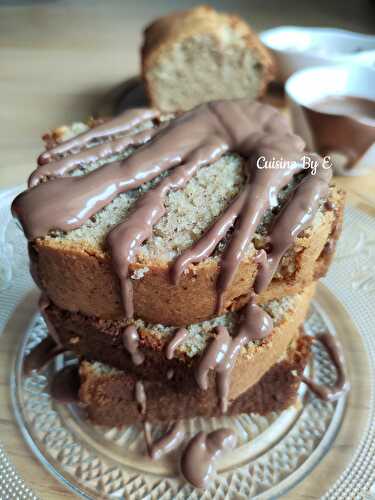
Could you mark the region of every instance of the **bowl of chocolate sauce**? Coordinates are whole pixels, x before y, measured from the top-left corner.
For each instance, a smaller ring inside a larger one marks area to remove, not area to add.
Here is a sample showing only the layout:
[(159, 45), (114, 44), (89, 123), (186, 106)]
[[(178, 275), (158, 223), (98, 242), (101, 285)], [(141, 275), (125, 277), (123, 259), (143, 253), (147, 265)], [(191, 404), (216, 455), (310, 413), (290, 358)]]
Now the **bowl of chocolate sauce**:
[(375, 168), (375, 69), (350, 64), (316, 67), (296, 72), (286, 81), (286, 93), (294, 129), (305, 141), (307, 150), (317, 152), (326, 159), (332, 166), (336, 175), (363, 175)]

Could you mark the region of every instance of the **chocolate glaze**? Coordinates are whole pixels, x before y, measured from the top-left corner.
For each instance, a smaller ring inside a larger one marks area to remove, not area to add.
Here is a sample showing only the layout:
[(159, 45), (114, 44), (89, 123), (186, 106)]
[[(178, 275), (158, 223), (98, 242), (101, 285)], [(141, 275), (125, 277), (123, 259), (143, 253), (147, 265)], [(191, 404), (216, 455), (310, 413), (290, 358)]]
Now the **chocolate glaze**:
[(78, 365), (68, 365), (54, 375), (50, 385), (50, 394), (53, 399), (61, 403), (73, 403), (78, 402), (78, 396), (80, 384), (80, 380), (78, 368)]
[(215, 473), (214, 465), (219, 456), (226, 450), (235, 448), (236, 440), (234, 433), (229, 429), (222, 428), (207, 434), (201, 431), (196, 436), (191, 439), (182, 455), (180, 464), (182, 473), (185, 479), (198, 488), (206, 488)]
[(123, 332), (123, 344), (126, 350), (128, 351), (132, 358), (132, 360), (135, 365), (139, 365), (143, 363), (144, 359), (144, 355), (139, 349), (139, 336), (136, 327), (133, 325), (128, 325)]
[(225, 413), (228, 408), (228, 397), (231, 373), (242, 347), (254, 340), (258, 340), (268, 336), (271, 331), (273, 326), (271, 317), (259, 306), (255, 302), (253, 297), (244, 309), (240, 324), (238, 333), (235, 337), (231, 337), (227, 329), (222, 326), (216, 328), (217, 334), (208, 346), (197, 364), (195, 375), (197, 383), (201, 389), (207, 390), (208, 386), (208, 371), (213, 369), (216, 373), (216, 385), (221, 411)]
[(205, 234), (203, 238), (199, 240), (189, 249), (185, 251), (177, 258), (171, 271), (173, 283), (177, 284), (181, 276), (187, 269), (189, 265), (198, 263), (209, 257), (214, 251), (217, 246), (225, 237), (228, 231), (234, 224), (243, 206), (248, 195), (249, 188), (247, 186), (246, 189), (239, 194), (230, 205)]
[(259, 294), (266, 289), (281, 260), (287, 249), (291, 246), (298, 235), (306, 228), (310, 225), (319, 206), (320, 200), (327, 195), (331, 171), (322, 167), (317, 169), (317, 172), (313, 176), (311, 169), (296, 187), (290, 197), (289, 203), (284, 206), (274, 221), (273, 226), (270, 231), (268, 245), (271, 249), (267, 254), (267, 258), (260, 259), (260, 269), (257, 275), (254, 285), (254, 291)]
[(185, 328), (181, 328), (176, 331), (176, 332), (173, 337), (169, 342), (167, 345), (166, 350), (166, 358), (169, 360), (173, 359), (175, 351), (182, 342), (184, 341), (188, 334), (188, 332)]
[(78, 152), (83, 148), (89, 147), (90, 144), (105, 140), (130, 131), (135, 127), (148, 120), (152, 120), (159, 116), (158, 112), (149, 108), (137, 108), (128, 110), (116, 117), (106, 122), (84, 132), (42, 153), (38, 159), (38, 165), (44, 165), (65, 154)]
[(178, 447), (182, 442), (185, 436), (184, 428), (182, 421), (176, 421), (172, 426), (159, 440), (149, 446), (150, 456), (153, 460), (158, 460)]
[(347, 376), (345, 368), (345, 360), (340, 346), (334, 336), (333, 336), (327, 332), (316, 335), (315, 339), (322, 343), (326, 349), (332, 362), (336, 368), (337, 378), (335, 384), (332, 386), (320, 385), (309, 378), (304, 376), (301, 379), (318, 398), (327, 401), (335, 401), (350, 389), (350, 385), (347, 379)]
[(31, 352), (25, 357), (23, 365), (23, 371), (26, 376), (30, 375), (33, 370), (39, 371), (46, 367), (55, 357), (62, 353), (66, 351), (66, 349), (56, 344), (52, 337), (48, 336), (40, 342), (37, 346), (33, 348)]
[[(52, 229), (67, 231), (78, 227), (120, 194), (135, 188), (169, 170), (171, 175), (162, 178), (156, 186), (139, 198), (127, 219), (110, 231), (107, 240), (114, 268), (120, 280), (126, 318), (131, 318), (134, 314), (132, 283), (129, 277), (129, 265), (135, 261), (141, 245), (152, 235), (153, 227), (165, 213), (164, 203), (168, 192), (182, 188), (195, 174), (199, 168), (210, 165), (228, 151), (240, 154), (246, 160), (247, 182), (243, 190), (200, 240), (178, 258), (171, 272), (175, 282), (190, 263), (196, 263), (210, 256), (233, 225), (234, 229), (221, 260), (217, 283), (218, 297), (217, 311), (221, 311), (225, 304), (225, 294), (264, 214), (277, 199), (277, 194), (302, 168), (300, 161), (304, 147), (303, 141), (292, 133), (283, 116), (272, 107), (243, 100), (221, 101), (204, 104), (170, 122), (142, 135), (116, 138), (117, 135), (131, 133), (132, 127), (148, 119), (157, 119), (157, 113), (151, 110), (132, 110), (47, 151), (40, 156), (41, 170), (34, 175), (32, 183), (40, 181), (40, 176), (60, 175), (67, 172), (76, 165), (101, 158), (116, 149), (120, 140), (122, 148), (136, 140), (144, 145), (124, 161), (108, 163), (81, 177), (57, 177), (36, 185), (16, 198), (12, 207), (13, 212), (19, 219), (29, 240), (44, 236)], [(279, 216), (270, 236), (271, 250), (268, 255), (263, 253), (259, 276), (256, 282), (257, 292), (267, 286), (281, 258), (299, 232), (309, 224), (318, 206), (319, 199), (326, 195), (331, 174), (319, 163), (318, 174), (305, 177)], [(256, 167), (256, 159), (260, 156), (271, 159), (279, 158), (291, 162), (283, 169), (261, 169)], [(97, 142), (110, 138), (114, 140), (108, 147), (96, 146)], [(69, 204), (65, 194), (69, 192)]]
[(346, 164), (345, 168), (351, 169), (375, 141), (375, 101), (357, 97), (347, 96), (327, 96), (321, 100), (314, 102), (302, 108), (309, 124), (317, 151), (323, 155), (333, 155), (333, 153), (339, 153), (344, 156)]
[(105, 159), (123, 152), (129, 147), (135, 147), (143, 145), (151, 139), (156, 132), (156, 129), (148, 129), (132, 135), (128, 135), (112, 141), (98, 145), (82, 151), (73, 156), (40, 165), (30, 176), (28, 182), (28, 187), (33, 187), (39, 183), (45, 177), (51, 177), (62, 176), (79, 167), (85, 166), (96, 161)]

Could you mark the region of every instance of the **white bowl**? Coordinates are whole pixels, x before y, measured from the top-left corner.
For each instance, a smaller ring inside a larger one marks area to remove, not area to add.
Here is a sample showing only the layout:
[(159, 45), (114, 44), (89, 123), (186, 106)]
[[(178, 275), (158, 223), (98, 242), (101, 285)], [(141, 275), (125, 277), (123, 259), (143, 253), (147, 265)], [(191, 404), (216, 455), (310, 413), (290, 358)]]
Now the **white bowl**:
[[(313, 151), (317, 150), (314, 139), (303, 109), (304, 106), (310, 107), (314, 102), (321, 101), (324, 97), (333, 96), (345, 96), (360, 97), (375, 101), (375, 70), (364, 66), (348, 65), (336, 65), (310, 68), (296, 72), (287, 80), (285, 87), (288, 105), (290, 109), (294, 131), (305, 140), (308, 150)], [(346, 170), (337, 161), (334, 165), (334, 173), (342, 175), (362, 175), (375, 168), (375, 142), (353, 166), (350, 170)]]
[(284, 26), (264, 31), (260, 35), (261, 41), (272, 53), (276, 61), (279, 73), (278, 80), (284, 82), (294, 72), (308, 67), (320, 65), (329, 65), (333, 63), (357, 63), (375, 67), (375, 36), (367, 35), (344, 30), (329, 28), (308, 28), (293, 26)]

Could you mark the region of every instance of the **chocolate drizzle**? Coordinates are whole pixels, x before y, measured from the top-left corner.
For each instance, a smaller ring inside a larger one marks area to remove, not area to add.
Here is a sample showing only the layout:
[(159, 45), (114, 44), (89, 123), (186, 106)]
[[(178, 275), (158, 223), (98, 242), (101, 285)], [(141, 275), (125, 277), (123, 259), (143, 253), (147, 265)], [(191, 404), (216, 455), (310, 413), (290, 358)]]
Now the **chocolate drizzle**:
[(184, 328), (179, 328), (176, 332), (172, 338), (167, 345), (166, 350), (166, 358), (169, 360), (173, 359), (175, 351), (178, 348), (188, 335), (188, 331)]
[(125, 348), (129, 353), (131, 355), (132, 361), (135, 365), (139, 365), (143, 363), (144, 359), (144, 355), (139, 349), (139, 336), (136, 327), (133, 325), (128, 325), (123, 332), (123, 344)]
[(38, 165), (42, 166), (60, 157), (69, 153), (73, 154), (78, 152), (82, 149), (90, 146), (90, 144), (109, 139), (124, 133), (131, 132), (133, 128), (139, 126), (143, 121), (155, 119), (159, 114), (157, 111), (146, 108), (136, 108), (127, 111), (116, 117), (108, 121), (80, 134), (75, 137), (56, 146), (41, 154), (38, 159)]
[(182, 421), (176, 421), (172, 426), (159, 440), (154, 443), (150, 443), (149, 450), (150, 457), (154, 460), (158, 460), (178, 447), (182, 442), (185, 436), (184, 428)]
[[(135, 261), (140, 247), (152, 234), (152, 228), (165, 213), (164, 201), (169, 191), (182, 188), (195, 174), (198, 168), (209, 165), (229, 151), (239, 153), (247, 162), (248, 182), (244, 189), (195, 246), (179, 257), (172, 272), (175, 282), (190, 263), (198, 262), (212, 254), (216, 246), (226, 235), (228, 230), (234, 225), (234, 230), (221, 261), (221, 270), (218, 280), (218, 310), (223, 308), (226, 290), (232, 281), (238, 266), (265, 212), (276, 198), (278, 193), (302, 167), (299, 163), (304, 147), (303, 141), (292, 133), (281, 115), (271, 107), (258, 103), (251, 103), (246, 100), (222, 101), (205, 104), (152, 131), (121, 138), (115, 136), (131, 132), (132, 127), (147, 120), (157, 118), (157, 113), (143, 109), (128, 111), (112, 121), (105, 123), (42, 154), (39, 159), (41, 171), (35, 173), (33, 185), (44, 176), (62, 175), (82, 162), (98, 160), (115, 151), (120, 141), (125, 148), (128, 144), (145, 144), (124, 161), (108, 163), (81, 177), (56, 177), (19, 195), (13, 203), (13, 212), (19, 219), (29, 240), (42, 237), (54, 229), (66, 231), (77, 228), (121, 193), (134, 189), (170, 169), (170, 175), (162, 179), (156, 187), (147, 192), (136, 202), (134, 210), (126, 220), (111, 231), (107, 240), (111, 251), (114, 267), (121, 281), (125, 312), (128, 318), (133, 316), (132, 287), (128, 274), (130, 264)], [(259, 287), (264, 287), (271, 278), (278, 261), (297, 235), (311, 220), (320, 198), (326, 194), (331, 172), (318, 168), (318, 181), (311, 175), (307, 176), (280, 216), (271, 236), (274, 248), (262, 271)], [(281, 157), (293, 165), (283, 169), (260, 169), (255, 166), (255, 158), (261, 155), (267, 158)], [(108, 148), (95, 144), (108, 138), (115, 138)], [(308, 193), (311, 204), (301, 205), (302, 193)], [(286, 233), (277, 230), (279, 223), (283, 223)], [(69, 191), (69, 203), (65, 202)], [(307, 220), (304, 208), (309, 214)]]
[(180, 464), (182, 473), (186, 480), (194, 486), (198, 488), (206, 488), (215, 473), (214, 465), (217, 460), (225, 450), (233, 449), (236, 444), (236, 439), (234, 433), (229, 429), (222, 428), (207, 434), (201, 431), (196, 436), (191, 439), (182, 455)]
[(195, 374), (196, 380), (200, 388), (204, 390), (208, 390), (208, 371), (213, 369), (216, 373), (216, 386), (221, 410), (224, 414), (228, 408), (228, 397), (230, 386), (230, 376), (241, 348), (253, 340), (259, 340), (269, 335), (273, 326), (271, 317), (259, 306), (255, 302), (253, 297), (244, 309), (240, 323), (238, 332), (235, 337), (231, 337), (227, 329), (222, 326), (216, 328), (217, 334), (208, 346), (198, 362)]
[[(265, 259), (260, 261), (260, 269), (255, 280), (254, 289), (255, 293), (260, 293), (266, 289), (270, 282), (277, 268), (282, 257), (300, 233), (310, 225), (319, 205), (320, 200), (327, 195), (329, 182), (331, 175), (331, 171), (320, 167), (314, 175), (311, 170), (308, 173), (295, 188), (290, 197), (289, 203), (284, 206), (274, 222), (270, 233), (268, 245), (271, 249), (267, 254)], [(316, 155), (311, 155), (316, 161), (320, 161)]]
[(101, 144), (82, 151), (77, 154), (72, 156), (41, 165), (35, 170), (29, 178), (28, 183), (28, 187), (34, 187), (44, 178), (48, 178), (62, 176), (70, 172), (78, 167), (86, 166), (99, 160), (103, 160), (112, 156), (120, 154), (125, 151), (128, 147), (135, 147), (143, 145), (151, 139), (156, 132), (156, 129), (148, 129), (138, 133), (120, 138), (108, 143)]
[(327, 332), (316, 335), (315, 339), (322, 343), (329, 355), (330, 359), (334, 365), (336, 370), (337, 376), (335, 384), (332, 386), (320, 385), (309, 378), (304, 376), (301, 379), (318, 398), (327, 401), (334, 401), (341, 397), (346, 392), (350, 390), (350, 385), (347, 379), (347, 374), (346, 374), (344, 357), (340, 346), (334, 336), (333, 336)]

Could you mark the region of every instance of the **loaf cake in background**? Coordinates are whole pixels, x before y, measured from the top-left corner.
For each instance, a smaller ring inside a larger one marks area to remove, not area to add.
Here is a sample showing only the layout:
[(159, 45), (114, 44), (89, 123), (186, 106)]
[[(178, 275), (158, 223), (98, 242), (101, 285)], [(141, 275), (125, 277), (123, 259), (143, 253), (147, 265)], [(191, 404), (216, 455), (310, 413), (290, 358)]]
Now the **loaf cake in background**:
[(274, 72), (273, 62), (269, 53), (245, 21), (237, 16), (216, 12), (211, 6), (199, 6), (187, 11), (170, 14), (155, 21), (145, 30), (142, 52), (142, 74), (151, 105), (165, 112), (184, 110), (190, 109), (204, 102), (221, 99), (242, 98), (256, 99), (264, 93), (268, 83), (273, 78)]

